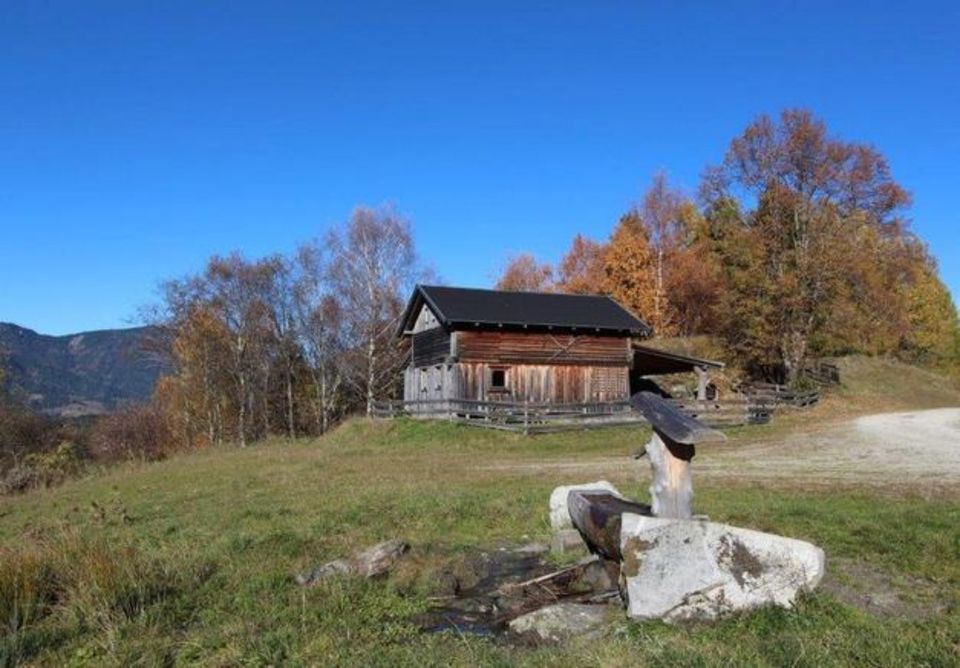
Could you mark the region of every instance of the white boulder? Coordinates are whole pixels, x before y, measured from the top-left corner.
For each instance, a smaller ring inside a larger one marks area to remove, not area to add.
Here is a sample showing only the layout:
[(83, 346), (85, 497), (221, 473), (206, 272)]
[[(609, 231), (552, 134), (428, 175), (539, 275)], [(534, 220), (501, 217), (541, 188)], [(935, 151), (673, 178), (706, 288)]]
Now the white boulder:
[(567, 499), (570, 492), (575, 490), (580, 491), (589, 491), (608, 492), (618, 497), (623, 497), (610, 481), (600, 480), (596, 482), (574, 485), (556, 487), (551, 494), (549, 503), (550, 507), (550, 521), (554, 532), (565, 530), (574, 529), (569, 513)]
[(730, 612), (755, 608), (770, 604), (786, 607), (791, 605), (799, 592), (813, 590), (823, 576), (825, 559), (823, 551), (812, 543), (708, 521), (668, 519), (626, 513), (622, 516), (621, 547), (623, 558), (621, 571), (627, 602), (628, 617), (635, 619), (661, 619), (675, 621), (688, 619), (709, 620)]

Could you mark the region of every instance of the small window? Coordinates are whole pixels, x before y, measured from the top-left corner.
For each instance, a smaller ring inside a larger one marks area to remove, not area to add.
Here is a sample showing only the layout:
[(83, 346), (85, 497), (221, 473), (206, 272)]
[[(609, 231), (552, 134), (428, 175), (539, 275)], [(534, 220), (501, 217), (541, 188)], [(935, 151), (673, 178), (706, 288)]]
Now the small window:
[(492, 369), (491, 374), (491, 389), (506, 389), (506, 369)]

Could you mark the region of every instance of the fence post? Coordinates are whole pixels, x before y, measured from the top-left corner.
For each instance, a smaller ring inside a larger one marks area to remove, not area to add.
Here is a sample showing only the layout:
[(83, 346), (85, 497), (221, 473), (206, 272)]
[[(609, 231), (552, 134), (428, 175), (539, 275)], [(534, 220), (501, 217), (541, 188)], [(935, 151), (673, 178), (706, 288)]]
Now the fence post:
[(524, 435), (529, 435), (529, 399), (528, 397), (524, 399), (523, 427), (523, 431)]

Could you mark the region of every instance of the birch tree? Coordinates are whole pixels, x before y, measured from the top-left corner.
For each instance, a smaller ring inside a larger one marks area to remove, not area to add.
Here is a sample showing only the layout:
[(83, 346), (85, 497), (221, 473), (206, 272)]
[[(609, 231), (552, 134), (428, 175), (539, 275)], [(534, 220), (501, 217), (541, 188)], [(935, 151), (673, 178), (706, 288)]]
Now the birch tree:
[(332, 290), (344, 306), (341, 315), (347, 350), (342, 357), (344, 378), (363, 398), (367, 414), (371, 415), (375, 400), (388, 394), (391, 386), (396, 384), (400, 370), (405, 362), (402, 351), (393, 337), (406, 296), (410, 293), (416, 274), (416, 259), (409, 223), (390, 208), (357, 207), (343, 229), (334, 230), (327, 236), (327, 245), (332, 255), (328, 276)]

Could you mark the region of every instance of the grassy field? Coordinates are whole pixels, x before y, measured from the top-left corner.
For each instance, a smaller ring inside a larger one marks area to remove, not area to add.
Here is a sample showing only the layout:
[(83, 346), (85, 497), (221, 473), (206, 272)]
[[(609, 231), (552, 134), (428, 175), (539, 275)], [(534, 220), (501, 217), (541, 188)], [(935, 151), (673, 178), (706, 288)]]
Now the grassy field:
[[(0, 500), (0, 621), (5, 625), (0, 662), (55, 665), (286, 664), (417, 665), (708, 665), (722, 663), (761, 665), (958, 665), (960, 656), (960, 491), (923, 499), (896, 488), (805, 489), (802, 485), (709, 479), (697, 481), (696, 509), (718, 520), (813, 541), (826, 549), (829, 583), (790, 610), (766, 610), (731, 618), (710, 627), (616, 621), (605, 641), (575, 641), (563, 646), (524, 648), (454, 633), (423, 634), (412, 620), (428, 606), (440, 575), (472, 548), (549, 539), (546, 501), (553, 486), (584, 480), (575, 470), (535, 471), (524, 463), (610, 459), (607, 477), (627, 493), (644, 499), (643, 466), (627, 457), (645, 436), (636, 428), (526, 437), (437, 423), (354, 420), (323, 439), (267, 442), (245, 449), (206, 450), (157, 463), (117, 467), (56, 488)], [(902, 382), (903, 371), (878, 366), (851, 371), (846, 389), (812, 413), (785, 418), (773, 427), (738, 430), (732, 440), (757, 438), (857, 410), (951, 404), (955, 391), (942, 386), (910, 399), (876, 386), (877, 377)], [(336, 579), (306, 590), (293, 583), (292, 574), (377, 541), (396, 537), (409, 541), (414, 548), (395, 573), (383, 580)]]

